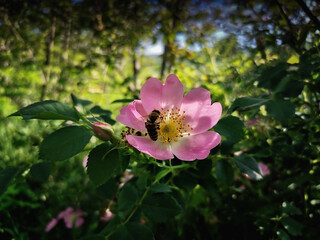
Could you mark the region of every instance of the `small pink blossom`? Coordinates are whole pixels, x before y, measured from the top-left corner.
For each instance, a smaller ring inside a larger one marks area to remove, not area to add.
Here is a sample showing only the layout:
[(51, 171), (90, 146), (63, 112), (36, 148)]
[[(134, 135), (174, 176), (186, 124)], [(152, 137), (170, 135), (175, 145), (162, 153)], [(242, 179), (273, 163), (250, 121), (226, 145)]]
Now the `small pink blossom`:
[(111, 126), (105, 123), (98, 122), (94, 122), (96, 123), (93, 123), (92, 128), (94, 131), (96, 136), (100, 139), (104, 141), (106, 141), (110, 140), (113, 134), (113, 130)]
[(260, 162), (261, 163), (258, 163), (259, 166), (261, 170), (263, 176), (266, 176), (270, 174), (270, 170), (268, 166)]
[[(196, 159), (204, 159), (208, 157), (210, 150), (218, 145), (221, 140), (221, 136), (217, 133), (213, 131), (209, 131), (218, 121), (222, 113), (222, 108), (219, 102), (212, 103), (209, 91), (203, 88), (198, 88), (192, 90), (184, 96), (184, 87), (176, 75), (170, 74), (167, 78), (164, 86), (157, 78), (151, 78), (143, 85), (140, 95), (142, 100), (135, 100), (120, 110), (120, 114), (116, 120), (142, 134), (127, 134), (126, 139), (128, 143), (140, 151), (160, 160), (174, 159), (174, 155), (181, 160), (188, 161), (192, 161)], [(157, 132), (157, 140), (152, 140), (147, 134), (146, 123), (152, 110), (158, 110), (160, 113), (158, 120), (160, 120)]]
[(109, 208), (107, 208), (105, 212), (104, 216), (100, 217), (100, 220), (103, 221), (108, 221), (113, 217), (113, 213), (111, 212)]
[(47, 225), (45, 231), (47, 232), (51, 230), (57, 223), (60, 219), (63, 219), (65, 223), (65, 226), (70, 229), (75, 226), (75, 227), (79, 227), (84, 223), (84, 219), (82, 218), (83, 214), (83, 211), (79, 209), (78, 208), (75, 212), (74, 209), (72, 207), (68, 207), (63, 211), (59, 213), (57, 218), (53, 218)]
[(88, 157), (88, 156), (85, 156), (83, 159), (83, 160), (82, 164), (85, 169), (87, 167)]
[(45, 229), (46, 232), (48, 232), (54, 227), (56, 227), (54, 226), (58, 223), (58, 219), (54, 218), (47, 224), (47, 225)]
[[(260, 162), (259, 161), (258, 165), (261, 171), (262, 176), (264, 177), (270, 174), (270, 170), (268, 166)], [(243, 173), (243, 175), (247, 177), (249, 179), (254, 179), (251, 177), (247, 174)]]

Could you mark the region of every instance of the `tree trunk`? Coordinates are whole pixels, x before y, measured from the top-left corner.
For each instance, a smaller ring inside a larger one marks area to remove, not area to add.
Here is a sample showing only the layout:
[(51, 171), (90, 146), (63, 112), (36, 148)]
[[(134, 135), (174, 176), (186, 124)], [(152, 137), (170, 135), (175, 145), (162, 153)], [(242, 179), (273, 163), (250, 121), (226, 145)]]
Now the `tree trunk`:
[(55, 28), (56, 22), (56, 17), (54, 16), (52, 16), (51, 20), (51, 24), (50, 31), (48, 35), (48, 39), (46, 51), (45, 70), (44, 84), (42, 86), (41, 92), (40, 101), (43, 101), (45, 97), (47, 91), (47, 87), (50, 81), (50, 72), (51, 58), (51, 54), (54, 44), (55, 30), (57, 29)]

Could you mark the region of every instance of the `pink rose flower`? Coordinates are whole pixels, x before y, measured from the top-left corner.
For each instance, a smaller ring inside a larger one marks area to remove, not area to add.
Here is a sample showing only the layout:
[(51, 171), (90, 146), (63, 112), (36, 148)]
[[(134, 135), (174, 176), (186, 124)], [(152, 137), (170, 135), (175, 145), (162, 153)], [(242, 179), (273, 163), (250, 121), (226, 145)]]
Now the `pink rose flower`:
[[(135, 100), (120, 110), (120, 114), (116, 120), (129, 127), (132, 131), (127, 131), (126, 139), (128, 143), (140, 151), (160, 160), (174, 159), (174, 155), (181, 160), (188, 161), (192, 161), (196, 159), (204, 159), (208, 157), (210, 150), (218, 145), (221, 140), (221, 136), (217, 133), (213, 131), (209, 131), (218, 121), (221, 116), (222, 110), (221, 104), (217, 102), (211, 104), (211, 99), (210, 92), (203, 88), (198, 88), (192, 90), (184, 96), (184, 87), (176, 75), (170, 74), (167, 78), (164, 86), (160, 80), (153, 78), (148, 79), (141, 89), (141, 100)], [(149, 118), (150, 113), (157, 109), (160, 113), (156, 122), (158, 123), (156, 132), (157, 140), (154, 135), (152, 140), (147, 133), (146, 123)], [(135, 131), (140, 134), (130, 134)]]

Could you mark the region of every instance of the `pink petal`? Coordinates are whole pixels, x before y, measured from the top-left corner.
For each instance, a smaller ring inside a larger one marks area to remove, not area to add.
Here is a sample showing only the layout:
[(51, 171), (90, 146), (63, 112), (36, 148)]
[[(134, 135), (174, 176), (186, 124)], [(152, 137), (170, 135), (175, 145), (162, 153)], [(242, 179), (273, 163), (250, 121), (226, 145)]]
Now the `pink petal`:
[(58, 219), (53, 218), (47, 225), (45, 229), (46, 232), (48, 232), (58, 223)]
[(175, 74), (171, 74), (167, 77), (165, 85), (163, 86), (162, 101), (162, 108), (171, 108), (177, 106), (175, 107), (180, 107), (183, 97), (184, 93), (184, 89), (183, 85)]
[(127, 135), (126, 138), (129, 143), (130, 144), (134, 147), (140, 151), (149, 155), (159, 160), (163, 160), (172, 159), (174, 158), (173, 154), (171, 153), (169, 145), (165, 144), (160, 143), (162, 142), (157, 141), (153, 141), (150, 139), (146, 137), (141, 136)]
[(171, 108), (175, 106), (179, 107), (183, 98), (184, 89), (182, 84), (176, 75), (170, 74), (167, 78), (164, 86), (161, 81), (155, 78), (151, 78), (147, 80), (147, 81), (143, 86), (140, 94), (142, 102), (144, 108), (148, 114), (155, 109), (160, 110), (163, 108)]
[(270, 170), (268, 166), (262, 163), (258, 163), (259, 166), (261, 170), (263, 176), (266, 176), (270, 174)]
[(77, 227), (79, 227), (84, 223), (84, 219), (82, 218), (78, 218), (75, 223), (76, 228)]
[(181, 111), (179, 112), (185, 111), (185, 123), (190, 124), (191, 127), (193, 127), (193, 131), (191, 133), (195, 134), (204, 132), (213, 127), (218, 121), (221, 116), (222, 112), (222, 107), (220, 103), (216, 102), (211, 105), (211, 101), (210, 92), (203, 88), (198, 88), (192, 90), (183, 98), (181, 106)]
[(161, 110), (160, 102), (162, 98), (162, 89), (163, 85), (162, 85), (161, 81), (155, 78), (151, 78), (146, 81), (146, 83), (142, 86), (141, 90), (140, 95), (143, 106), (147, 113), (149, 113), (155, 109)]
[(215, 147), (219, 144), (221, 140), (221, 136), (217, 133), (212, 131), (207, 131), (209, 132), (205, 132), (195, 135), (193, 135), (179, 139), (179, 140), (178, 144), (172, 145), (172, 151), (175, 156), (181, 160), (190, 161), (197, 159), (201, 160), (207, 158), (209, 154), (211, 149)]
[(145, 119), (148, 115), (144, 109), (142, 105), (142, 104), (141, 100), (135, 100), (129, 104), (121, 109), (119, 114), (121, 115), (117, 116), (116, 120), (125, 125), (135, 129), (137, 130), (144, 131), (145, 129)]
[(65, 221), (65, 224), (67, 228), (71, 229), (72, 227), (72, 223), (73, 225), (72, 221)]

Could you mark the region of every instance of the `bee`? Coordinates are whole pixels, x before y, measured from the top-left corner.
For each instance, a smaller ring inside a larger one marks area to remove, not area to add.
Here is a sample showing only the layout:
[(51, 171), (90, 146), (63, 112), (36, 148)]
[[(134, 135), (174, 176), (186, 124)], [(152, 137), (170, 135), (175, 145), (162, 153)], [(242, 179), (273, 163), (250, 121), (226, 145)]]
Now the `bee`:
[(161, 118), (160, 115), (160, 111), (156, 110), (154, 110), (149, 114), (148, 118), (146, 123), (145, 121), (145, 126), (149, 135), (150, 139), (154, 141), (156, 141), (158, 138), (158, 131), (160, 128), (160, 122)]

